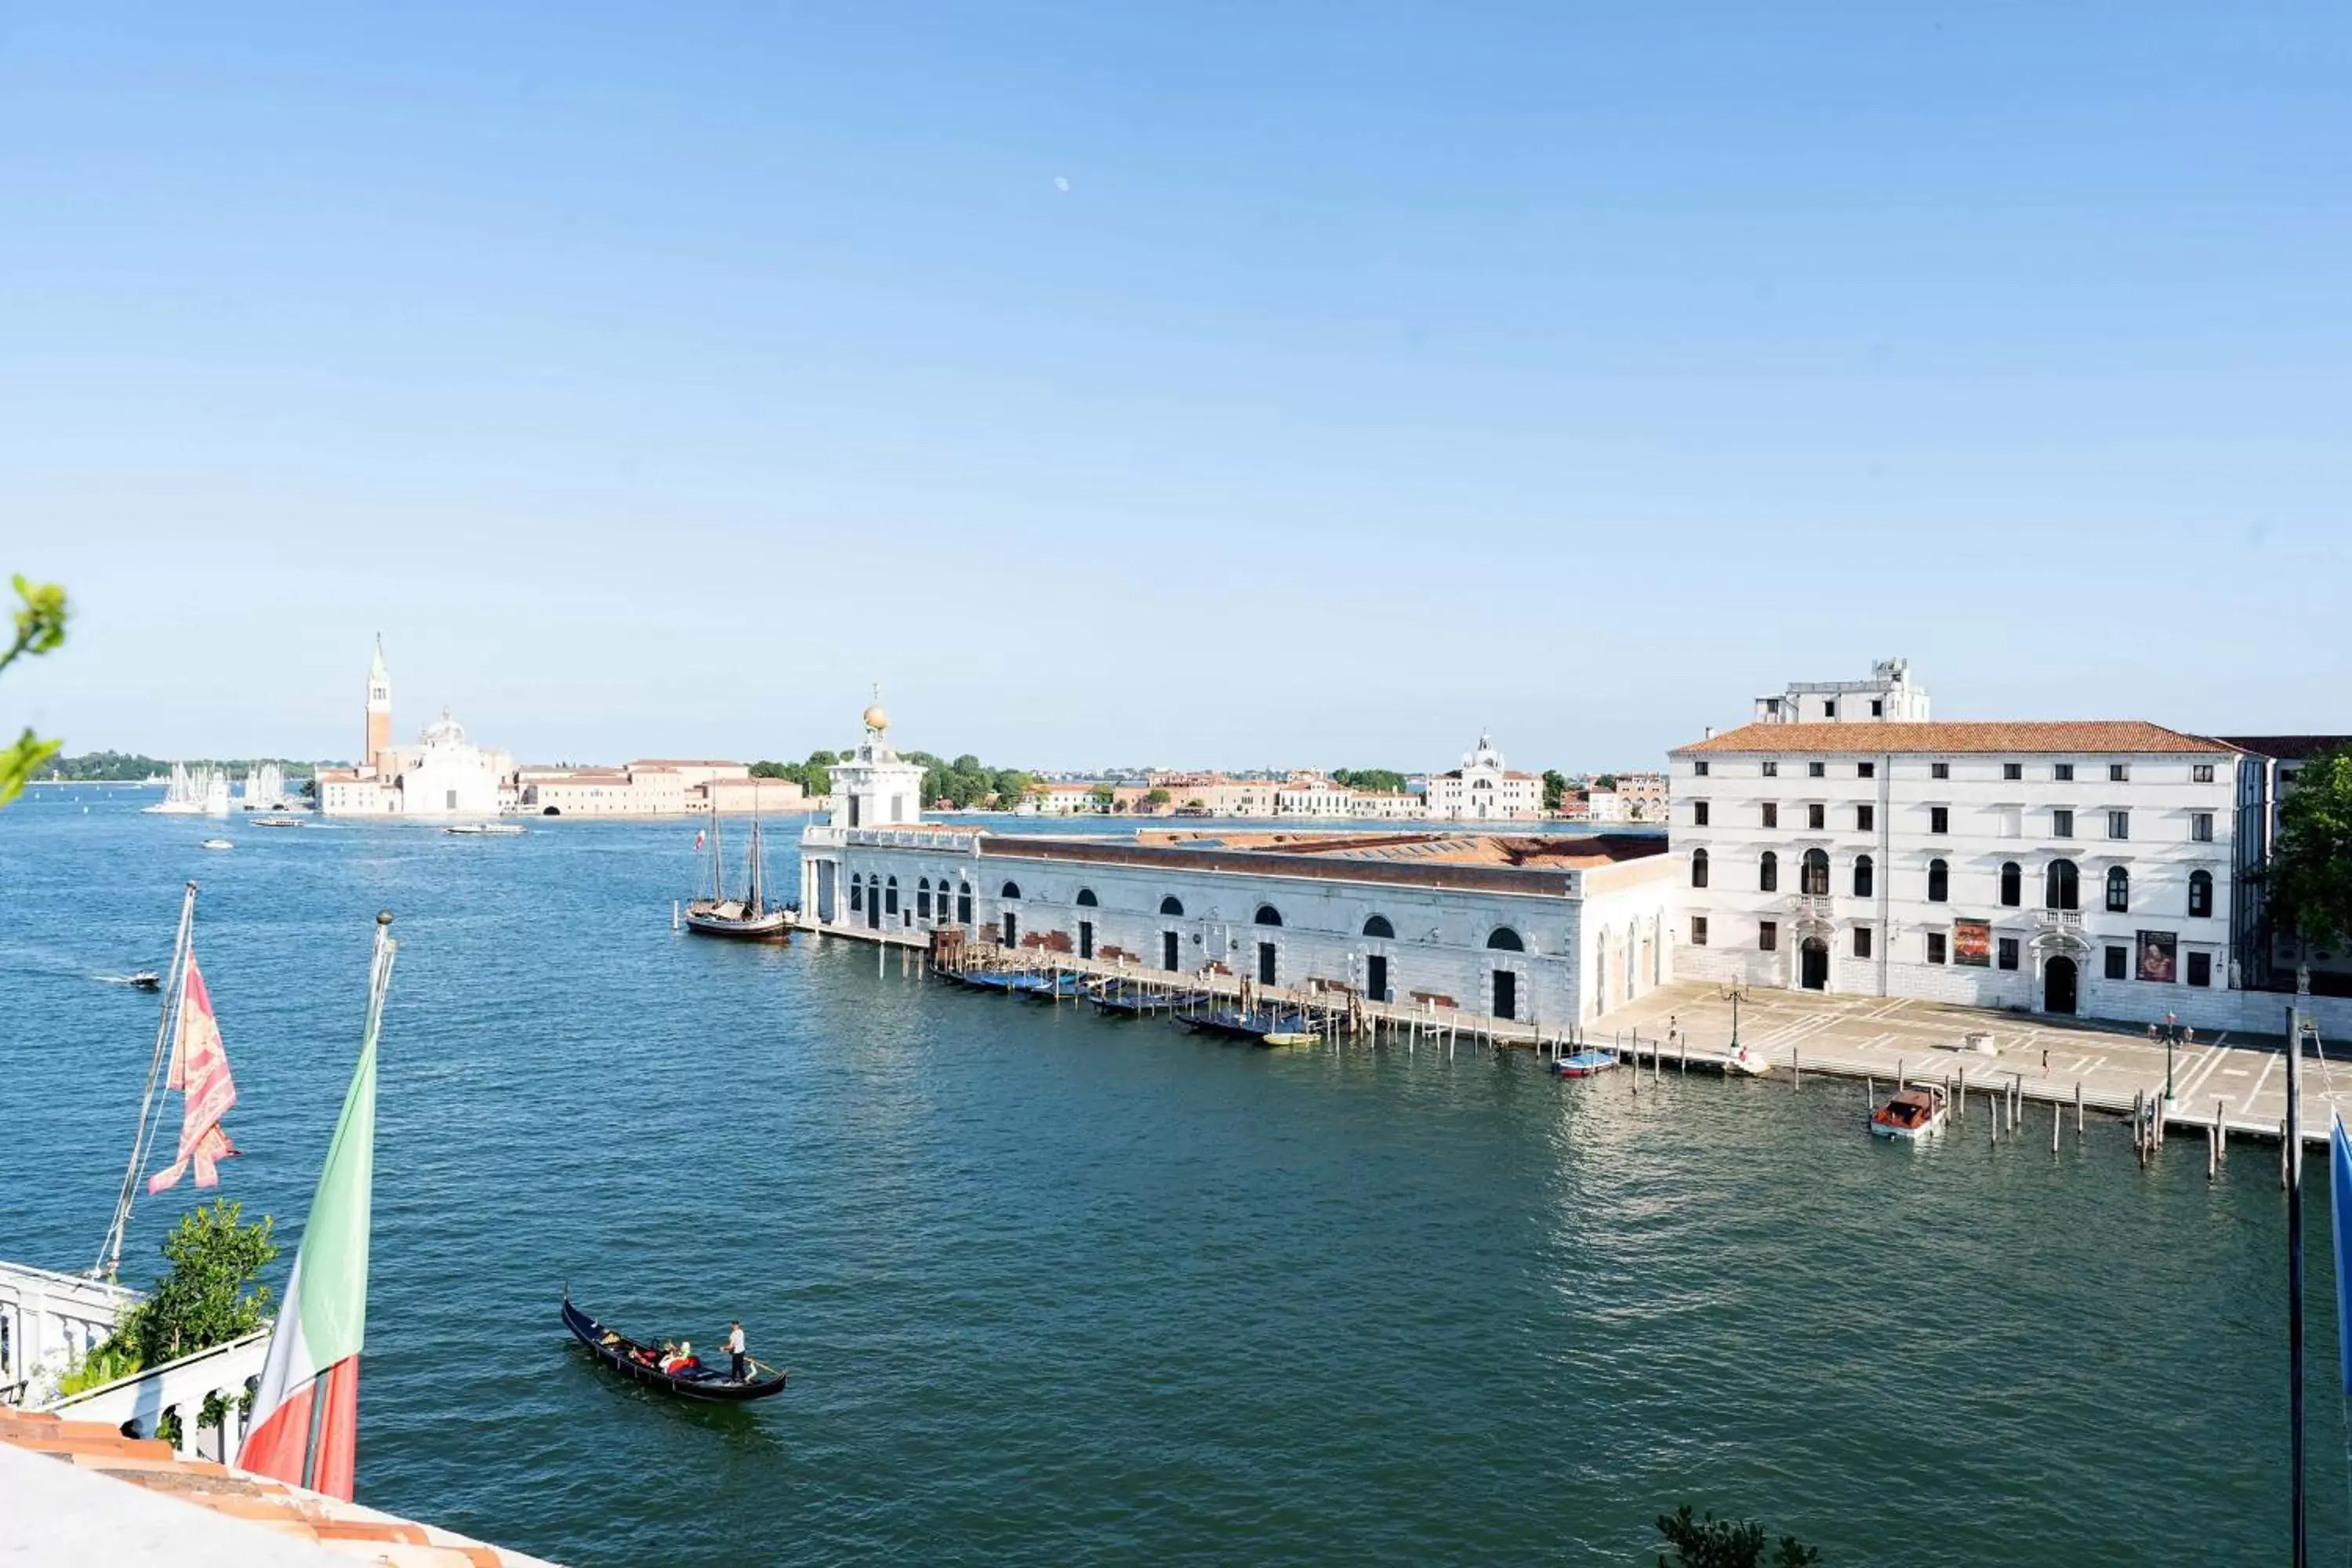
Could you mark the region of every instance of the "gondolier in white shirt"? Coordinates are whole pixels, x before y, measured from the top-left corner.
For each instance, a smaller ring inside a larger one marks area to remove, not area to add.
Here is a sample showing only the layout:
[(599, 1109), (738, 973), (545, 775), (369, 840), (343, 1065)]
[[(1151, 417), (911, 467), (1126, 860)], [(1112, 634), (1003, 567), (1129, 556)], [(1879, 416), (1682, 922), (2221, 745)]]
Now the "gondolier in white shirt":
[(730, 1321), (730, 1330), (723, 1346), (731, 1357), (730, 1375), (734, 1381), (740, 1383), (748, 1381), (749, 1360), (743, 1329), (740, 1321)]

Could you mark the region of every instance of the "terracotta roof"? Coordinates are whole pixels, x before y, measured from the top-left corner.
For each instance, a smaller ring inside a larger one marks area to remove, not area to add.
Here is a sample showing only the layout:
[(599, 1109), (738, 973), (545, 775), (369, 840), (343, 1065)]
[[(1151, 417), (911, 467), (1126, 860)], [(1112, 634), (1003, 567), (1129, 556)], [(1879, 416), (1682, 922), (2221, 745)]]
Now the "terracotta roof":
[[(253, 1531), (258, 1558), (261, 1541), (274, 1539), (327, 1550), (341, 1558), (411, 1568), (548, 1568), (544, 1561), (271, 1479), (253, 1476), (208, 1461), (179, 1459), (162, 1440), (127, 1438), (110, 1425), (0, 1407), (0, 1443), (138, 1488)], [(103, 1523), (86, 1526), (84, 1545), (100, 1545), (90, 1531), (103, 1532)]]
[(1841, 723), (1751, 723), (1700, 742), (1675, 749), (1671, 755), (1717, 753), (1811, 753), (1860, 755), (1892, 753), (2225, 753), (2234, 749), (2229, 742), (2179, 732), (2144, 721), (1895, 721)]
[(2228, 744), (2258, 755), (2284, 761), (2304, 761), (2338, 749), (2352, 748), (2352, 735), (2290, 735), (2286, 736), (2222, 737)]

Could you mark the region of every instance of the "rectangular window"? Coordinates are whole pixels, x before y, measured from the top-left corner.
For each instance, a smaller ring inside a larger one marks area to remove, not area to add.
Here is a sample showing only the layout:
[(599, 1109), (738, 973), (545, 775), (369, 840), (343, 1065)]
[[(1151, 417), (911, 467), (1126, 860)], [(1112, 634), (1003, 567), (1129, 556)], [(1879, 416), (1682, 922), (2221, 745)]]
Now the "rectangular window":
[(1867, 959), (1873, 957), (1873, 928), (1865, 926), (1856, 926), (1853, 932), (1853, 955), (1858, 959)]
[(1836, 704), (1834, 700), (1825, 700), (1823, 704), (1823, 719), (1834, 719), (1836, 715)]
[(1706, 801), (1695, 801), (1693, 805), (1693, 821), (1695, 826), (1709, 826), (1709, 803)]
[(2074, 763), (2053, 763), (2053, 780), (2061, 782), (2072, 782), (2074, 777)]
[(1708, 916), (1692, 916), (1690, 923), (1690, 941), (1693, 945), (1701, 946), (1708, 945)]
[(1809, 828), (1812, 830), (1822, 830), (1825, 828), (1825, 805), (1819, 803), (1811, 803), (1807, 807)]
[(2186, 972), (2188, 984), (2192, 986), (2210, 987), (2211, 984), (2212, 966), (2210, 953), (2192, 952), (2187, 955)]
[(2105, 948), (2105, 978), (2111, 980), (2123, 980), (2128, 978), (2128, 948), (2117, 945), (2109, 945)]
[(1702, 777), (1709, 776), (1710, 769), (1710, 762), (1706, 759), (1699, 759), (1694, 763), (1694, 776)]
[(2109, 763), (2108, 774), (2110, 782), (2127, 782), (2129, 775), (2128, 763)]
[(1874, 829), (1874, 805), (1868, 804), (1861, 804), (1856, 806), (1856, 828), (1862, 831), (1870, 831)]
[(1769, 760), (1762, 763), (1761, 767), (1761, 776), (1769, 777), (1777, 777), (1779, 771), (1779, 764), (1777, 760)]
[(2214, 782), (2214, 766), (2210, 763), (2192, 764), (2192, 782), (2207, 784)]
[(1947, 961), (1947, 936), (1944, 932), (1931, 931), (1927, 934), (1927, 962), (1931, 964), (1943, 965)]
[(1950, 775), (1949, 770), (1950, 764), (1947, 762), (1933, 762), (1930, 765), (1930, 775), (1933, 780), (1948, 780)]
[(1998, 965), (2001, 970), (2013, 971), (2019, 969), (2020, 952), (2020, 943), (2018, 939), (2011, 937), (2002, 937), (1998, 940)]
[(1861, 778), (1874, 778), (1875, 774), (1875, 766), (1874, 762), (1861, 762), (1856, 764), (1856, 777)]
[(1759, 946), (1761, 951), (1777, 951), (1777, 922), (1770, 921), (1759, 921)]
[(1948, 834), (1949, 830), (1949, 811), (1948, 806), (1937, 805), (1930, 807), (1930, 833), (1939, 835)]
[(1884, 700), (1872, 700), (1870, 706), (1871, 714), (1872, 718), (1884, 718)]
[(2056, 808), (2052, 811), (2052, 836), (2060, 838), (2073, 838), (2074, 830), (2074, 813), (2071, 809)]
[(2002, 764), (2004, 780), (2014, 781), (2022, 780), (2022, 765), (2019, 763), (2005, 763)]
[(2199, 842), (2211, 842), (2213, 836), (2213, 814), (2201, 812), (2191, 815), (2191, 840)]
[(1808, 776), (1817, 778), (1825, 776), (1825, 769), (1826, 765), (1823, 762), (1815, 761), (1808, 763)]
[(2113, 839), (2127, 839), (2129, 835), (2128, 811), (2111, 810), (2107, 813), (2109, 836)]
[(1759, 805), (1761, 826), (1768, 828), (1778, 828), (1778, 816), (1777, 803), (1766, 802)]

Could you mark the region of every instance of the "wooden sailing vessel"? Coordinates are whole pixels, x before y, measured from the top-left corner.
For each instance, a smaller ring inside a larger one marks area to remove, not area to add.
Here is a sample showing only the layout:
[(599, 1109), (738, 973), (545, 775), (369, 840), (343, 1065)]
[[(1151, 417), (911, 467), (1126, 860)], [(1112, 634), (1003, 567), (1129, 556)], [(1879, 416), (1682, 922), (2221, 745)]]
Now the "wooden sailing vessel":
[(768, 902), (764, 879), (762, 828), (755, 809), (746, 860), (746, 886), (741, 898), (730, 898), (726, 883), (719, 818), (714, 800), (708, 834), (710, 854), (709, 895), (697, 899), (684, 910), (685, 928), (697, 934), (739, 940), (788, 942), (795, 912), (787, 905)]

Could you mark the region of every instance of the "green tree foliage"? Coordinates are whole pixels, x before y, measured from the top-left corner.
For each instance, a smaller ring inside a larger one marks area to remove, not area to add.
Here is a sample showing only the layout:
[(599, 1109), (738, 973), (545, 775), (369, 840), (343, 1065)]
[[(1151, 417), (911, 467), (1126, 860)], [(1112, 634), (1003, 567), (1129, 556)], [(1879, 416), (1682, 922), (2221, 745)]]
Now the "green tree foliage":
[(1656, 1525), (1674, 1554), (1658, 1556), (1659, 1568), (1805, 1568), (1821, 1561), (1819, 1551), (1805, 1546), (1793, 1536), (1781, 1536), (1769, 1563), (1765, 1556), (1766, 1531), (1762, 1525), (1750, 1521), (1718, 1521), (1710, 1513), (1703, 1520), (1694, 1519), (1692, 1508), (1685, 1503), (1673, 1516), (1660, 1515)]
[[(39, 657), (62, 645), (69, 611), (64, 589), (54, 584), (34, 584), (19, 574), (12, 581), (19, 603), (14, 613), (14, 634), (5, 652), (0, 652), (0, 670), (22, 657)], [(27, 727), (15, 742), (0, 748), (0, 806), (15, 799), (40, 766), (58, 752), (61, 742), (43, 739)]]
[(1547, 812), (1559, 811), (1568, 788), (1568, 782), (1563, 774), (1555, 770), (1546, 769), (1541, 776), (1542, 796), (1542, 809)]
[(131, 1345), (144, 1365), (155, 1365), (229, 1342), (261, 1326), (268, 1312), (269, 1292), (255, 1281), (278, 1254), (270, 1218), (248, 1226), (241, 1221), (242, 1205), (223, 1200), (186, 1214), (162, 1246), (171, 1266), (148, 1300), (121, 1321), (113, 1337)]
[(1400, 793), (1405, 789), (1405, 774), (1396, 771), (1384, 769), (1339, 769), (1332, 772), (1329, 777), (1343, 786), (1360, 791), (1377, 793)]
[(1604, 773), (1592, 780), (1592, 787), (1606, 792), (1612, 792), (1616, 791), (1618, 781), (1614, 774)]
[(2269, 865), (2261, 872), (2274, 930), (2298, 934), (2306, 944), (2352, 942), (2352, 751), (2337, 750), (2304, 763), (2280, 806), (2280, 830)]
[[(137, 783), (169, 773), (173, 762), (141, 754), (103, 751), (73, 756), (59, 756), (43, 771), (46, 777), (71, 782)], [(226, 768), (234, 773), (248, 773), (265, 763), (275, 763), (291, 781), (309, 778), (319, 765), (310, 761), (278, 758), (251, 759), (179, 759), (191, 764)]]
[(1097, 784), (1090, 793), (1090, 797), (1095, 809), (1100, 812), (1109, 812), (1115, 805), (1117, 796), (1114, 786), (1106, 783)]
[(790, 781), (798, 784), (807, 795), (817, 797), (828, 795), (832, 787), (829, 769), (841, 760), (836, 752), (827, 750), (818, 750), (812, 752), (806, 762), (796, 763), (765, 760), (753, 763), (749, 771), (752, 776)]
[(1167, 806), (1171, 804), (1172, 797), (1169, 790), (1163, 787), (1155, 786), (1149, 790), (1144, 797), (1146, 804), (1156, 809)]
[(926, 805), (946, 799), (957, 811), (993, 805), (1004, 810), (1019, 804), (1033, 784), (1032, 774), (1020, 770), (990, 768), (970, 752), (948, 762), (923, 751), (904, 752), (905, 759), (925, 767), (923, 795)]

